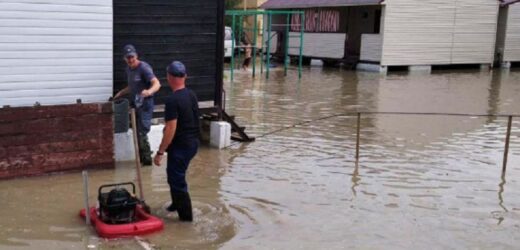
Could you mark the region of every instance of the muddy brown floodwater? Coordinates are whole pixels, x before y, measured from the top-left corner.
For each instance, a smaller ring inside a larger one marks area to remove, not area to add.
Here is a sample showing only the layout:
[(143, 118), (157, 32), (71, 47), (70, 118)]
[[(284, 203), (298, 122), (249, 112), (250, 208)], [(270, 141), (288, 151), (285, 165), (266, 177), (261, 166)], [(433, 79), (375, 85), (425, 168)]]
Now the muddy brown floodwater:
[[(503, 118), (403, 115), (363, 115), (361, 121), (361, 136), (360, 163), (355, 165), (356, 117), (338, 114), (361, 111), (440, 112), (450, 113), (520, 114), (520, 71), (436, 71), (430, 75), (391, 74), (383, 77), (378, 74), (316, 68), (305, 68), (301, 81), (293, 70), (285, 78), (280, 71), (271, 72), (271, 80), (253, 79), (246, 73), (237, 72), (234, 83), (226, 82), (227, 108), (257, 141), (249, 144), (236, 144), (223, 151), (203, 147), (192, 163), (189, 172), (190, 188), (194, 202), (195, 222), (191, 224), (180, 223), (175, 216), (161, 211), (168, 203), (168, 190), (164, 167), (143, 168), (145, 192), (148, 204), (166, 223), (165, 231), (142, 238), (108, 241), (97, 238), (92, 229), (86, 226), (76, 214), (82, 205), (81, 173), (73, 173), (5, 181), (0, 182), (0, 249), (142, 249), (149, 242), (159, 249), (475, 249), (515, 249), (520, 243), (520, 117), (514, 119), (508, 168), (505, 178), (500, 177), (507, 120)], [(133, 164), (118, 164), (115, 170), (90, 171), (90, 201), (96, 201), (96, 187), (106, 183), (134, 180)], [(151, 135), (154, 148), (158, 144), (160, 127)]]

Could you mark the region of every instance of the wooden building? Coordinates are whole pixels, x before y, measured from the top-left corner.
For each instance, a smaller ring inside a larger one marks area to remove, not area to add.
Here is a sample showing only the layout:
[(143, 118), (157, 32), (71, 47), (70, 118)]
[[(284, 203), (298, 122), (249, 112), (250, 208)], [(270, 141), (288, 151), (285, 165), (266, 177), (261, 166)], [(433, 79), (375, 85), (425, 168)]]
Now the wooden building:
[(520, 62), (520, 0), (503, 0), (500, 8), (498, 26), (496, 50), (496, 61), (500, 63), (503, 67), (507, 68), (511, 66), (511, 63)]
[(312, 13), (308, 15), (312, 22), (323, 22), (319, 20), (320, 12), (329, 10), (339, 13), (338, 28), (332, 32), (309, 31), (305, 33), (304, 44), (309, 44), (310, 48), (304, 49), (304, 55), (313, 58), (336, 59), (345, 60), (353, 58), (367, 68), (385, 71), (390, 66), (409, 66), (428, 69), (433, 65), (468, 64), (479, 64), (492, 65), (494, 60), (498, 15), (500, 1), (496, 0), (346, 0), (306, 0), (302, 1), (290, 0), (270, 0), (261, 7), (268, 9), (303, 9)]
[(173, 60), (182, 60), (187, 66), (189, 76), (188, 85), (196, 91), (201, 101), (210, 101), (209, 110), (220, 109), (222, 99), (224, 14), (224, 0), (149, 0), (145, 1), (137, 0), (9, 0), (0, 2), (0, 112), (0, 179), (41, 174), (51, 172), (90, 168), (107, 168), (114, 167), (112, 104), (108, 100), (115, 92), (126, 84), (124, 73), (125, 66), (121, 52), (123, 46), (128, 43), (134, 44), (144, 59), (150, 63), (164, 86), (157, 98), (159, 104), (167, 91), (165, 77), (165, 67)]
[(114, 0), (114, 81), (116, 90), (120, 89), (127, 85), (124, 70), (126, 66), (122, 54), (122, 48), (127, 44), (134, 44), (142, 59), (148, 62), (154, 69), (163, 86), (160, 93), (156, 98), (156, 104), (162, 103), (163, 96), (170, 92), (166, 80), (166, 66), (173, 60), (183, 61), (187, 68), (188, 78), (187, 85), (197, 93), (199, 101), (209, 101), (214, 102), (211, 106), (220, 106), (223, 74), (223, 57), (224, 29), (223, 25), (224, 11), (224, 0), (192, 0), (188, 1), (178, 0)]
[[(336, 0), (311, 0), (299, 1), (291, 0), (287, 1), (283, 0), (269, 0), (260, 7), (271, 10), (281, 9), (304, 10), (305, 14), (305, 23), (302, 25), (300, 18), (296, 16), (291, 17), (291, 27), (289, 35), (289, 55), (295, 56), (299, 54), (298, 48), (300, 43), (299, 36), (300, 27), (304, 27), (303, 56), (307, 59), (313, 58), (328, 61), (340, 60), (350, 58), (359, 58), (362, 34), (380, 34), (380, 23), (381, 11), (380, 0), (346, 0), (342, 1)], [(276, 33), (274, 39), (272, 39), (272, 52), (283, 51), (282, 45), (284, 44), (285, 28), (283, 25), (287, 23), (286, 17), (282, 15), (273, 16), (272, 25), (272, 31)]]

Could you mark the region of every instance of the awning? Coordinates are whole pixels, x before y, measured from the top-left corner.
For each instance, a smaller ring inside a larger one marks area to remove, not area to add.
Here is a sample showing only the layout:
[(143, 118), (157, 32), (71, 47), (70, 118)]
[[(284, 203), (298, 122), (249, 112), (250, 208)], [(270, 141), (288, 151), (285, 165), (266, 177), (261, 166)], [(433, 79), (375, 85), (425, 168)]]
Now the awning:
[(289, 9), (302, 8), (325, 7), (330, 7), (353, 6), (374, 5), (378, 5), (384, 0), (270, 0), (260, 6), (260, 8), (265, 9)]

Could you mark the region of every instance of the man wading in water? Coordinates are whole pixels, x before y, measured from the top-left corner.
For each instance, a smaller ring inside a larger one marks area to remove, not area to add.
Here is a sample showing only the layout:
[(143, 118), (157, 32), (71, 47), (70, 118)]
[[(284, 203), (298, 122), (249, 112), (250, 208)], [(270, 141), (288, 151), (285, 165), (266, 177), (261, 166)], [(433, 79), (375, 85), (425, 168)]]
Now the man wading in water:
[(200, 133), (199, 120), (199, 112), (198, 101), (195, 93), (185, 86), (186, 76), (187, 76), (185, 67), (180, 61), (173, 61), (167, 68), (167, 77), (169, 85), (173, 93), (168, 96), (165, 102), (165, 126), (163, 132), (163, 137), (158, 151), (154, 159), (155, 165), (160, 166), (164, 153), (167, 152), (167, 178), (170, 189), (172, 204), (166, 209), (171, 212), (178, 211), (180, 221), (193, 221), (191, 201), (186, 180), (186, 172), (190, 162), (197, 152), (199, 145), (199, 137)]
[(154, 102), (153, 95), (161, 88), (160, 83), (154, 74), (151, 66), (147, 63), (138, 59), (137, 51), (133, 45), (126, 45), (123, 52), (125, 60), (128, 66), (126, 71), (128, 86), (118, 92), (114, 97), (115, 100), (131, 92), (132, 103), (136, 110), (138, 123), (137, 125), (139, 150), (141, 161), (143, 165), (152, 165), (152, 153), (147, 135), (150, 132), (152, 116), (153, 116)]

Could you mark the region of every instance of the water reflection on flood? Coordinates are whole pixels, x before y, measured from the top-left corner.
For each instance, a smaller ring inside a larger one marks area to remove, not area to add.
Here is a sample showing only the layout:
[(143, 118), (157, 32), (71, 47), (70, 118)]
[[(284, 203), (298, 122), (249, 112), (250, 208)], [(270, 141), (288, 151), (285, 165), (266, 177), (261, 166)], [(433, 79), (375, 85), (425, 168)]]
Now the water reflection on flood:
[(224, 246), (228, 248), (274, 248), (278, 249), (301, 248), (307, 249), (394, 248), (515, 248), (519, 243), (516, 237), (520, 224), (519, 182), (520, 145), (518, 141), (520, 121), (514, 121), (510, 156), (506, 179), (500, 178), (507, 120), (503, 118), (440, 116), (364, 115), (361, 121), (361, 158), (358, 166), (354, 162), (356, 125), (356, 116), (338, 116), (290, 128), (290, 125), (344, 113), (362, 111), (380, 111), (465, 113), (474, 114), (519, 113), (520, 74), (516, 72), (442, 72), (427, 76), (398, 74), (382, 77), (376, 74), (341, 72), (330, 70), (312, 69), (300, 81), (292, 74), (288, 79), (275, 78), (266, 82), (249, 80), (246, 75), (228, 86), (229, 111), (250, 125), (250, 132), (259, 135), (286, 127), (283, 131), (261, 138), (255, 143), (235, 148), (243, 152), (232, 162), (229, 172), (222, 177), (222, 188), (234, 217), (243, 222), (235, 237)]
[[(477, 114), (520, 113), (520, 72), (445, 71), (428, 75), (393, 74), (383, 77), (378, 74), (316, 68), (305, 69), (302, 80), (298, 80), (295, 70), (285, 78), (280, 71), (271, 71), (271, 80), (253, 79), (247, 73), (237, 72), (234, 83), (226, 82), (227, 108), (257, 141), (249, 144), (236, 144), (222, 152), (204, 147), (194, 160), (189, 173), (190, 186), (194, 202), (196, 221), (192, 224), (179, 223), (175, 217), (162, 211), (169, 198), (164, 168), (145, 168), (143, 173), (146, 198), (156, 214), (166, 220), (166, 231), (143, 238), (161, 249), (340, 249), (515, 248), (519, 243), (517, 233), (520, 228), (520, 142), (520, 118), (514, 119), (507, 175), (501, 179), (501, 171), (506, 124), (505, 118), (441, 116), (363, 115), (361, 121), (361, 143), (359, 164), (354, 163), (357, 117), (341, 114), (362, 111), (440, 112)], [(82, 204), (81, 174), (67, 174), (0, 182), (0, 249), (143, 249), (135, 239), (107, 241), (98, 238), (76, 215)], [(96, 187), (105, 183), (133, 180), (135, 175), (132, 164), (120, 164), (116, 170), (90, 171), (90, 201), (96, 200)], [(152, 147), (156, 148), (160, 138), (160, 128), (156, 128), (152, 138)]]

